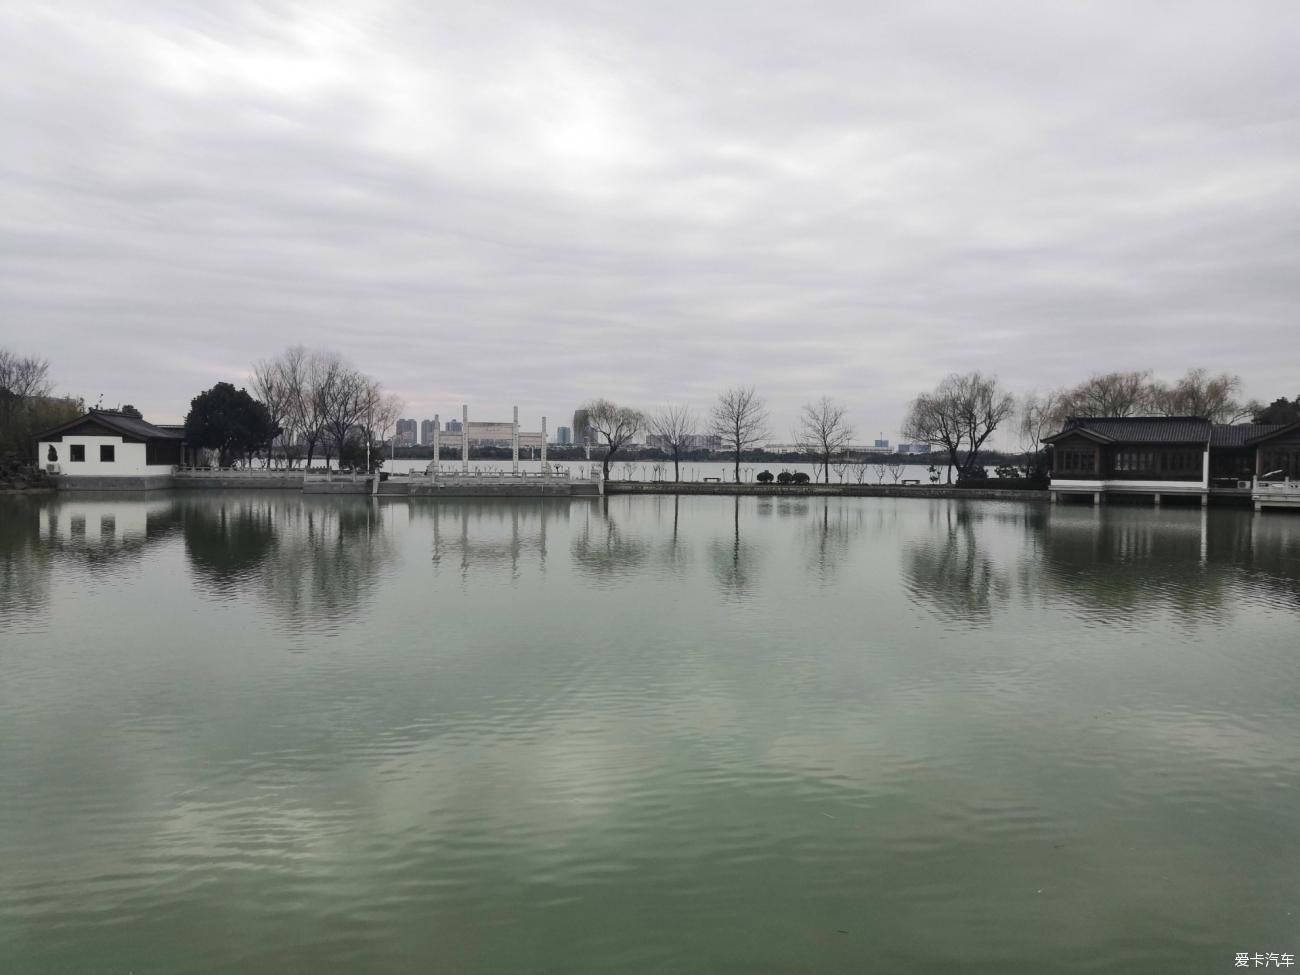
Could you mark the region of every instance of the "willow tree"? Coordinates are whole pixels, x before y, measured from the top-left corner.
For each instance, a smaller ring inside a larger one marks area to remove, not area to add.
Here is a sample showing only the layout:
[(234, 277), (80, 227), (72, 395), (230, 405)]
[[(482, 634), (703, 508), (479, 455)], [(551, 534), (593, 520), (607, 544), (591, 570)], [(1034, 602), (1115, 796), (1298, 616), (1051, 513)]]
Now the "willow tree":
[(903, 434), (911, 440), (927, 443), (946, 451), (949, 456), (948, 480), (951, 484), (951, 469), (956, 468), (961, 475), (975, 468), (980, 450), (988, 439), (1015, 411), (1015, 399), (1002, 389), (996, 377), (974, 372), (967, 374), (950, 374), (932, 392), (923, 394), (912, 402), (903, 425)]
[(619, 449), (628, 444), (645, 425), (645, 416), (635, 408), (620, 406), (606, 399), (596, 399), (586, 404), (581, 408), (587, 412), (587, 425), (606, 441), (607, 449), (602, 461), (603, 479), (608, 482), (610, 462)]

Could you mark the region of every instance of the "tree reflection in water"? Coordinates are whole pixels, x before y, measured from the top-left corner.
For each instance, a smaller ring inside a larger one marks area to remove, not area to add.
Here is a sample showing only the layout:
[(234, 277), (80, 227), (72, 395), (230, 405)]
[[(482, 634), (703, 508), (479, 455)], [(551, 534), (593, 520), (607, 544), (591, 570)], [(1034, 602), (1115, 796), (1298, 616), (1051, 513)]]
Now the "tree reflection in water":
[(1180, 626), (1222, 621), (1260, 599), (1300, 601), (1300, 530), (1295, 519), (1264, 519), (1242, 510), (1161, 509), (1116, 505), (1101, 509), (1071, 505), (994, 507), (959, 502), (932, 508), (926, 536), (908, 544), (902, 566), (911, 598), (948, 618), (970, 625), (986, 625), (1016, 597), (1028, 607), (1047, 601), (1070, 604), (1093, 625), (1144, 625), (1154, 613), (1166, 612)]
[(864, 505), (852, 502), (845, 504), (843, 500), (825, 497), (814, 508), (813, 517), (806, 525), (804, 539), (809, 561), (809, 568), (823, 586), (832, 584), (837, 570), (854, 550), (856, 540), (861, 534), (865, 524)]
[(182, 507), (186, 549), (200, 591), (219, 598), (257, 596), (290, 627), (333, 629), (356, 618), (361, 605), (368, 600), (384, 567), (394, 559), (393, 541), (383, 529), (383, 509), (367, 498), (312, 498), (295, 495), (227, 495), (186, 498)]
[(903, 572), (908, 591), (914, 601), (928, 606), (944, 618), (967, 625), (989, 625), (995, 610), (1005, 604), (1011, 593), (1010, 573), (993, 559), (988, 547), (981, 546), (975, 526), (983, 518), (963, 502), (930, 507), (928, 515), (929, 533), (923, 541), (911, 543), (904, 558)]
[(741, 499), (739, 495), (732, 498), (730, 525), (731, 531), (725, 536), (713, 538), (710, 543), (710, 559), (721, 595), (729, 601), (742, 602), (752, 595), (758, 567), (756, 561), (758, 553), (752, 543), (742, 539), (740, 520)]
[(631, 503), (640, 500), (631, 495), (614, 500), (606, 495), (585, 507), (586, 518), (575, 527), (571, 549), (572, 560), (577, 571), (596, 584), (621, 580), (644, 567), (650, 555), (650, 545), (641, 537), (622, 528), (618, 514), (628, 512)]
[(16, 628), (21, 625), (41, 620), (46, 616), (49, 606), (51, 549), (41, 543), (41, 504), (37, 499), (20, 497), (2, 499), (5, 506), (4, 516), (0, 518), (0, 629)]
[(1042, 582), (1044, 590), (1079, 607), (1092, 621), (1124, 623), (1138, 615), (1166, 609), (1181, 624), (1222, 621), (1253, 601), (1281, 594), (1294, 601), (1300, 591), (1300, 566), (1297, 535), (1289, 519), (1256, 517), (1250, 510), (1165, 509), (1158, 511), (1119, 504), (1102, 509), (1058, 505), (1045, 521), (1042, 548)]

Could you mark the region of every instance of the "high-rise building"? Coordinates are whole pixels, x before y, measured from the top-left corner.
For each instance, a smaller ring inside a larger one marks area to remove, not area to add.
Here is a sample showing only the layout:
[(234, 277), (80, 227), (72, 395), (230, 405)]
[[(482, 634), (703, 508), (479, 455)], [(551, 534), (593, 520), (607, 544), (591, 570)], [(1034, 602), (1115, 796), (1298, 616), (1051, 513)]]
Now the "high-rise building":
[(566, 426), (559, 426), (556, 430), (556, 444), (564, 446), (572, 445), (573, 441), (571, 428)]
[(573, 433), (574, 443), (580, 445), (599, 445), (599, 436), (594, 427), (590, 425), (589, 412), (585, 409), (580, 409), (574, 412), (573, 425)]
[(431, 419), (423, 419), (420, 424), (420, 445), (432, 445), (433, 441), (434, 423)]
[(395, 432), (395, 443), (399, 446), (409, 446), (416, 444), (417, 428), (417, 421), (412, 418), (410, 419), (404, 418), (397, 421)]
[(886, 439), (878, 439), (874, 441), (874, 447), (881, 449), (889, 449), (889, 441)]
[(445, 425), (445, 432), (458, 434), (462, 432), (462, 421), (454, 419), (449, 419)]

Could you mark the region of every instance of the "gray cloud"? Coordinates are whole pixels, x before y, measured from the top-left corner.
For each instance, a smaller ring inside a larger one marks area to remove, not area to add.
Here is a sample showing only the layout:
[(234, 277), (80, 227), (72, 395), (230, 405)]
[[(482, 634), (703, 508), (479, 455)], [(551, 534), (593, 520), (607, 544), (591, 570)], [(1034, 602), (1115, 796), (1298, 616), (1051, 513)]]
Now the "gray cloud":
[(294, 342), (334, 346), (407, 398), (409, 415), (447, 414), (467, 399), (479, 414), (565, 417), (582, 398), (603, 393), (647, 407), (676, 399), (706, 406), (721, 385), (755, 383), (773, 405), (775, 436), (784, 439), (800, 403), (827, 392), (847, 402), (862, 436), (895, 431), (905, 400), (952, 369), (995, 369), (1017, 391), (1074, 381), (1094, 369), (1148, 367), (1170, 376), (1197, 364), (1240, 372), (1255, 397), (1297, 393), (1300, 238), (1300, 10), (1292, 2), (1077, 5), (1012, 4), (573, 3), (15, 4), (0, 11), (0, 112), (7, 150), (0, 158), (0, 343), (48, 355), (66, 392), (138, 404), (151, 418), (179, 419), (195, 392)]

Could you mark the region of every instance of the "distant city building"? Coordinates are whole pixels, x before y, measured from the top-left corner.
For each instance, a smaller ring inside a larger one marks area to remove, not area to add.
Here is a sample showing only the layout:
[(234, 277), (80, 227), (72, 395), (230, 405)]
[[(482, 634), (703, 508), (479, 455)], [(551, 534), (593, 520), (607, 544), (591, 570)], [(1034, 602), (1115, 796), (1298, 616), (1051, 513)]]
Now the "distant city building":
[(897, 448), (897, 452), (901, 455), (912, 455), (927, 454), (931, 452), (931, 445), (924, 443), (900, 443)]
[(423, 419), (420, 424), (420, 445), (432, 445), (435, 426), (434, 422), (429, 419)]
[(556, 443), (563, 446), (572, 445), (573, 440), (571, 427), (559, 426), (556, 430)]
[(591, 422), (585, 409), (574, 409), (573, 414), (573, 442), (580, 444), (597, 442), (594, 431), (591, 427)]
[(887, 450), (889, 449), (889, 441), (886, 439), (878, 439), (874, 441), (874, 446), (877, 448)]
[(416, 443), (418, 425), (416, 420), (403, 418), (397, 421), (395, 432), (394, 441), (398, 446), (410, 446)]
[(459, 434), (462, 432), (462, 421), (453, 419), (447, 421), (445, 425), (445, 432)]
[(577, 444), (582, 445), (597, 445), (599, 441), (598, 434), (590, 424), (588, 410), (580, 409), (574, 412), (573, 423), (573, 435)]

